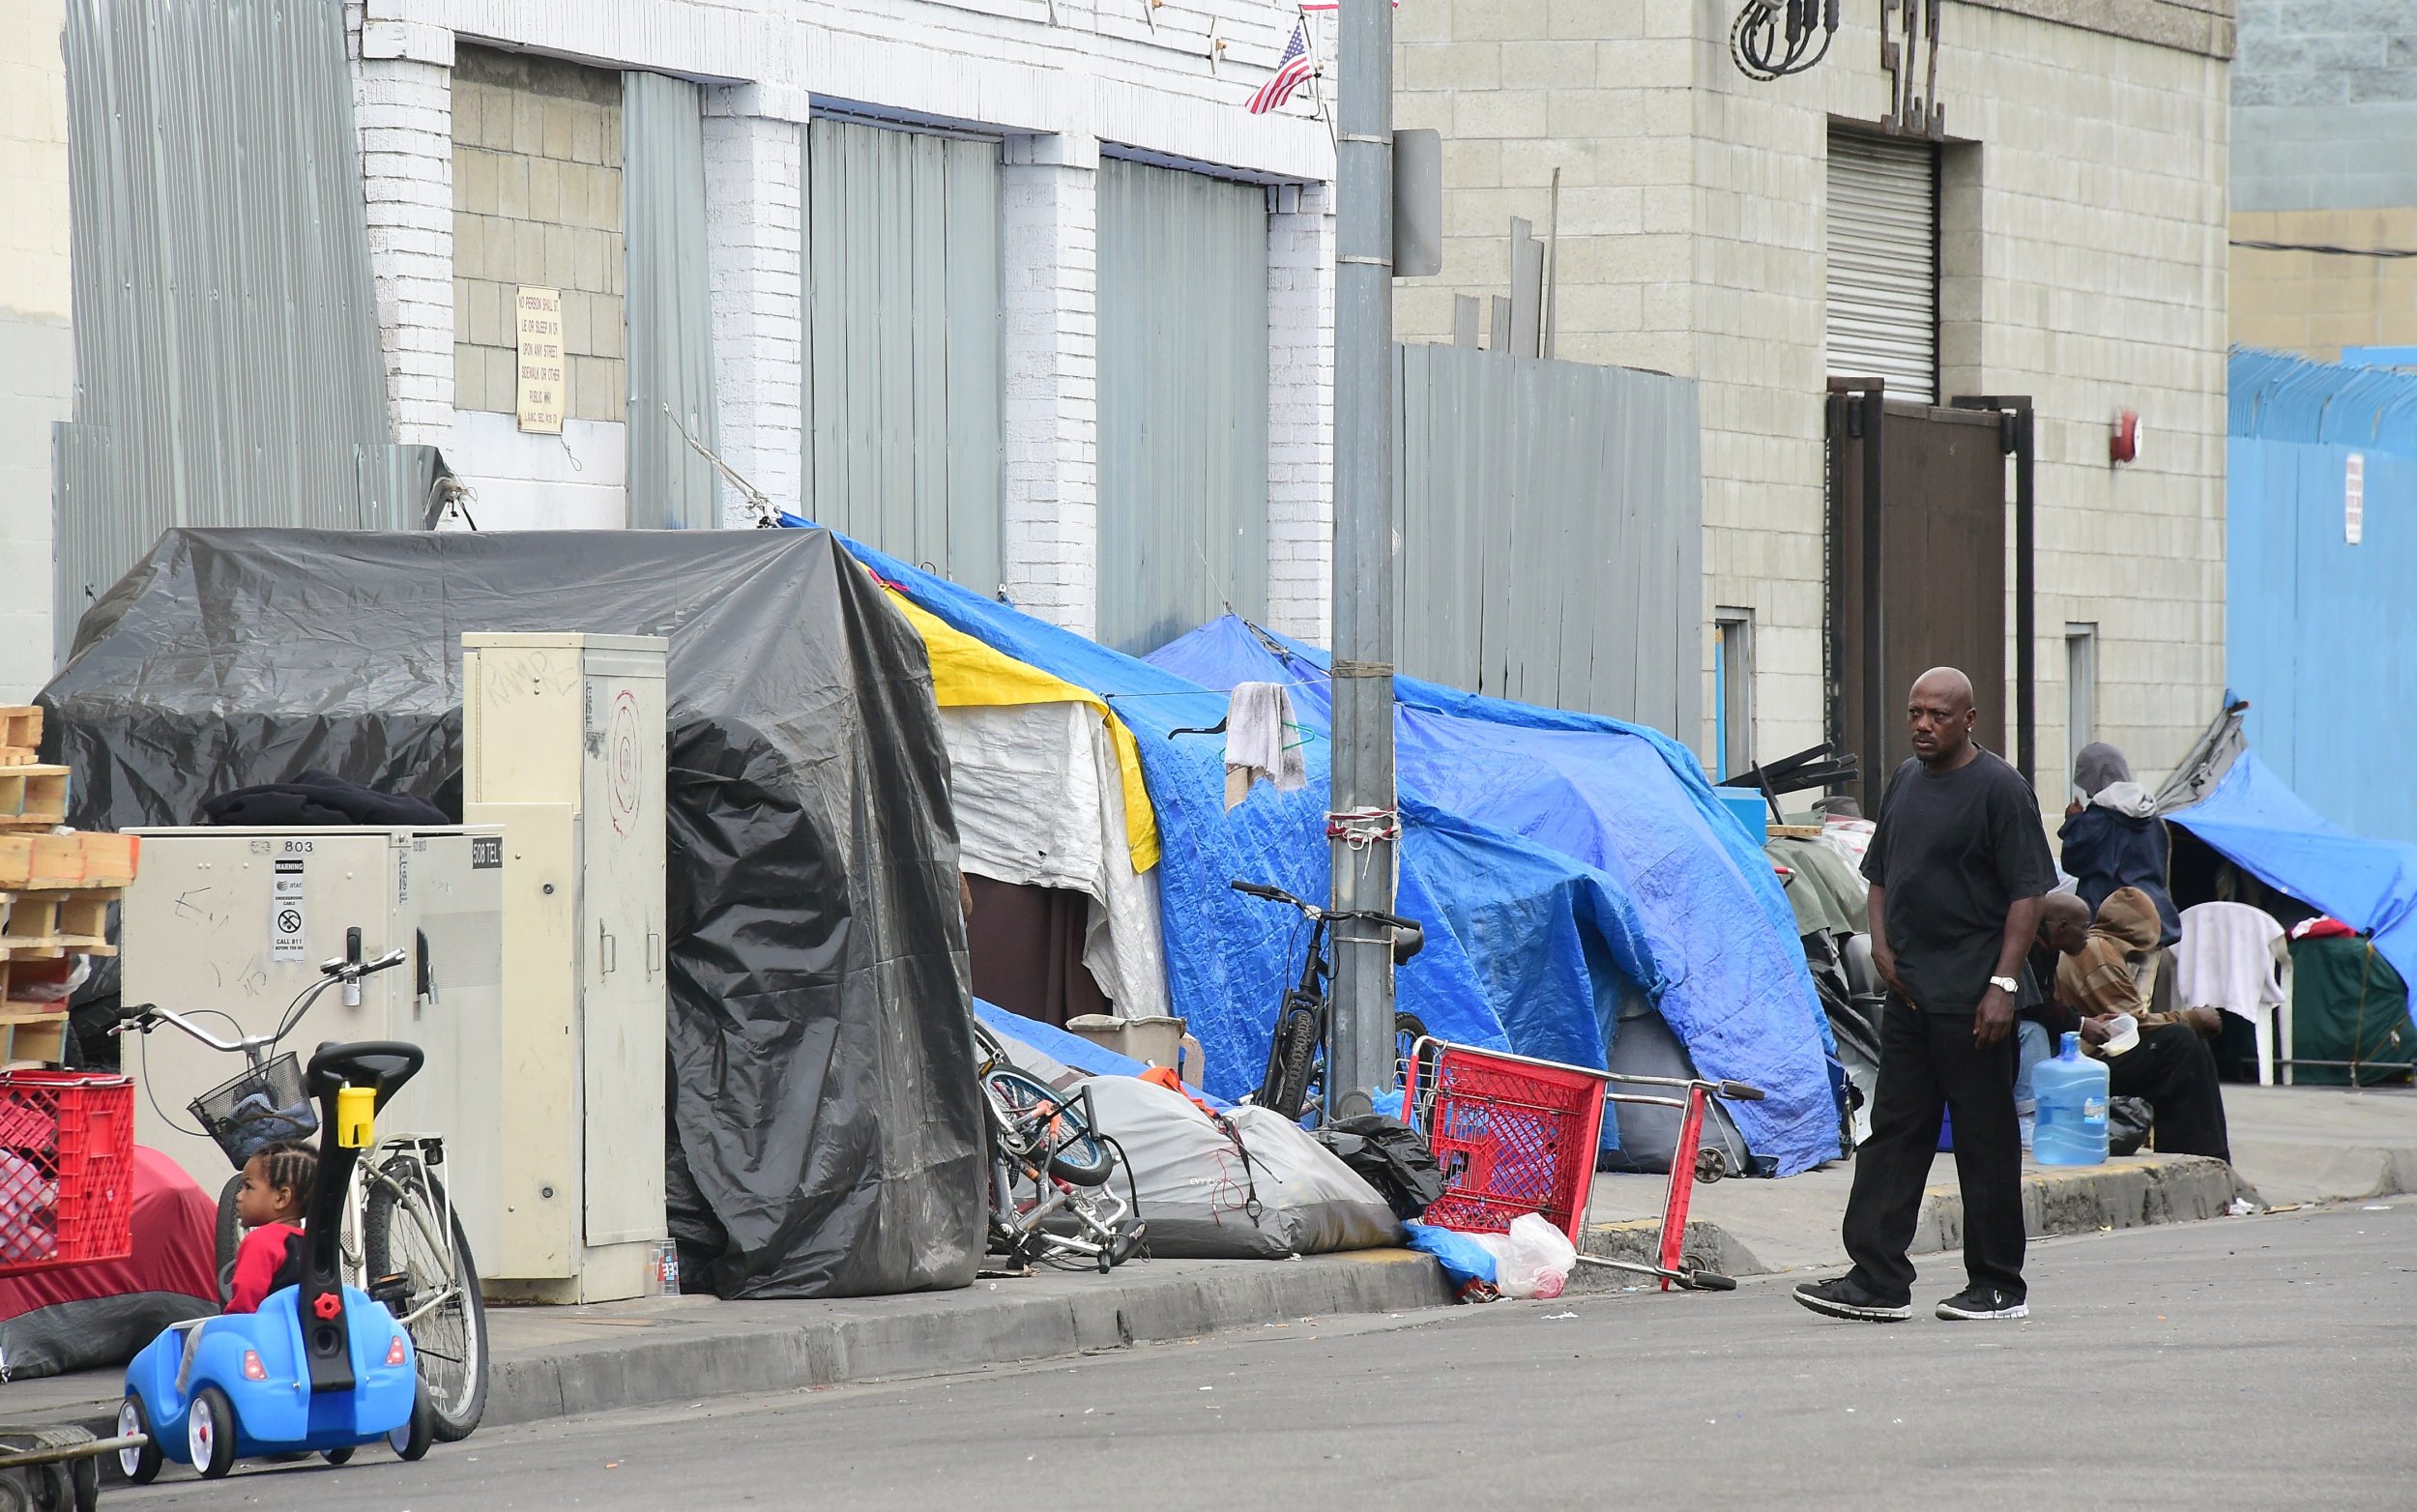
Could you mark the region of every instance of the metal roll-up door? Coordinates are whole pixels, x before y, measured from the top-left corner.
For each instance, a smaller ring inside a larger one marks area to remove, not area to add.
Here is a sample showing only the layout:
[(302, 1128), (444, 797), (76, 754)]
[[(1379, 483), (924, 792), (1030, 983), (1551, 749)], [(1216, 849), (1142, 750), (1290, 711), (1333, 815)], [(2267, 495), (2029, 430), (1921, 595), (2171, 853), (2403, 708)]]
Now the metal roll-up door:
[(1937, 318), (1936, 151), (1932, 143), (1834, 131), (1829, 134), (1826, 300), (1826, 371), (1832, 375), (1883, 377), (1891, 396), (1936, 402)]
[(885, 551), (929, 567), (986, 596), (1002, 582), (1000, 532), (1003, 507), (1000, 167), (999, 143), (817, 118), (806, 129), (804, 495), (812, 518)]
[(1268, 336), (1266, 189), (1261, 188), (1109, 158), (1100, 164), (1098, 198), (1098, 497), (1097, 639), (1134, 654), (1153, 650), (1225, 610), (1263, 619), (1266, 605)]

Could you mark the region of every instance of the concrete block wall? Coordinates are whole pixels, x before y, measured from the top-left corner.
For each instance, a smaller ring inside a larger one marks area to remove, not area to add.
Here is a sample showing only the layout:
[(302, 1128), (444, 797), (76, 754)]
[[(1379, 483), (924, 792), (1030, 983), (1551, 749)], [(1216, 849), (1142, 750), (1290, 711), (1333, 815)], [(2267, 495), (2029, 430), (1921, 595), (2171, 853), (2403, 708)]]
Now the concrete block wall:
[[(1147, 7), (1085, 0), (864, 0), (808, 10), (781, 0), (352, 0), (364, 70), (388, 52), (449, 71), (458, 39), (484, 39), (514, 53), (732, 82), (709, 92), (707, 136), (720, 436), (725, 456), (777, 503), (796, 501), (802, 419), (792, 372), (802, 356), (801, 296), (779, 265), (797, 236), (798, 174), (784, 132), (820, 109), (997, 134), (1008, 147), (1004, 194), (1005, 586), (1020, 605), (1082, 631), (1093, 625), (1096, 563), (1095, 160), (1102, 141), (1148, 158), (1264, 183), (1308, 188), (1312, 204), (1332, 176), (1332, 142), (1307, 89), (1283, 111), (1253, 117), (1241, 107), (1285, 46), (1296, 12), (1179, 0)], [(490, 394), (465, 272), (459, 333), (444, 336), (465, 372), (448, 452), (508, 523), (605, 523), (603, 503), (564, 503), (571, 491), (619, 497), (619, 428), (571, 424), (550, 452), (515, 436)], [(1314, 350), (1270, 345), (1270, 421), (1282, 453), (1270, 466), (1271, 566), (1286, 625), (1322, 635), (1325, 613), (1323, 515), (1331, 481), (1323, 369)], [(1290, 269), (1330, 234), (1330, 209), (1273, 222), (1270, 262)], [(422, 183), (452, 172), (449, 153), (418, 163)], [(1331, 328), (1330, 274), (1317, 312), (1301, 314)], [(1332, 58), (1332, 24), (1315, 24), (1324, 56)], [(1296, 280), (1280, 292), (1297, 303), (1315, 292)], [(387, 194), (409, 197), (400, 173)], [(382, 290), (393, 259), (378, 257)]]
[(1005, 489), (1002, 542), (1004, 586), (1012, 603), (1087, 636), (1096, 627), (1097, 517), (1097, 141), (1060, 134), (1007, 138), (1001, 174), (1003, 437)]
[(345, 18), (354, 55), (356, 129), (361, 138), (366, 224), (390, 403), (399, 443), (442, 446), (451, 432), (454, 400), (454, 338), (458, 321), (451, 276), (454, 237), (451, 33), (368, 20), (364, 0), (348, 0)]
[(1270, 191), (1268, 261), (1268, 432), (1267, 611), (1272, 628), (1324, 645), (1330, 644), (1333, 501), (1333, 380), (1335, 207), (1330, 186), (1283, 187)]
[(52, 673), (53, 531), (51, 426), (72, 417), (74, 378), (72, 332), (67, 89), (61, 44), (65, 16), (64, 0), (17, 0), (7, 26), (0, 28), (0, 203), (9, 207), (0, 219), (0, 704), (27, 701)]
[(515, 292), (521, 286), (554, 287), (562, 294), (567, 365), (565, 420), (615, 422), (625, 420), (627, 392), (625, 339), (620, 74), (564, 61), (460, 46), (451, 72), (455, 333), (453, 348), (454, 408), (511, 415), (517, 405)]
[[(2233, 70), (2231, 236), (2238, 241), (2282, 244), (2289, 249), (2234, 248), (2231, 338), (2239, 344), (2286, 350), (2330, 362), (2348, 345), (2417, 345), (2417, 258), (2362, 256), (2358, 251), (2417, 249), (2417, 6), (2359, 4), (2354, 0), (2241, 0), (2238, 57)], [(2319, 247), (2346, 248), (2343, 253), (2300, 250)]]
[[(756, 90), (741, 88), (707, 91), (703, 127), (718, 431), (723, 458), (777, 509), (802, 513), (803, 223), (802, 130), (799, 122), (763, 117)], [(725, 478), (721, 484), (723, 524), (742, 528), (754, 525), (745, 498)]]
[[(1438, 0), (1402, 12), (1397, 61), (1401, 124), (1446, 131), (1446, 267), (1441, 278), (1405, 286), (1397, 313), (1403, 340), (1449, 340), (1452, 294), (1506, 292), (1509, 218), (1550, 227), (1552, 169), (1561, 169), (1556, 355), (1673, 371), (1702, 385), (1707, 709), (1711, 605), (1755, 608), (1757, 748), (1767, 755), (1810, 745), (1823, 734), (1822, 611), (1825, 158), (1829, 122), (1878, 122), (1888, 100), (1876, 27), (1851, 10), (1829, 57), (1810, 73), (1764, 85), (1740, 76), (1727, 53), (1732, 7), (1618, 1), (1540, 7)], [(2045, 19), (2024, 0), (1946, 6), (1938, 79), (1951, 135), (1942, 206), (1945, 392), (2033, 393), (2040, 411), (2039, 736), (2043, 803), (2061, 807), (2062, 625), (2069, 619), (2101, 625), (2099, 727), (2151, 775), (2180, 756), (2221, 692), (2227, 97), (2225, 58)], [(2139, 409), (2153, 438), (2141, 464), (2110, 473), (2105, 430), (2116, 407)], [(1709, 730), (1677, 732), (1704, 750)]]

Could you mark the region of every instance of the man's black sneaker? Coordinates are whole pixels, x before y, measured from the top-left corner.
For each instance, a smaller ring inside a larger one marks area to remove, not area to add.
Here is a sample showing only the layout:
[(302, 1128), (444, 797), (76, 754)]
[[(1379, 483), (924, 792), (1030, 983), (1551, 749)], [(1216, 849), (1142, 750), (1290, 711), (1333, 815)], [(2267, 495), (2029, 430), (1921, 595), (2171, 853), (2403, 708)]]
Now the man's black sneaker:
[(1995, 1287), (1973, 1286), (1937, 1305), (1936, 1316), (1940, 1320), (1955, 1321), (2021, 1320), (2029, 1316), (2026, 1300), (2023, 1297)]
[(1910, 1303), (1893, 1303), (1868, 1291), (1849, 1277), (1843, 1277), (1826, 1282), (1800, 1284), (1793, 1292), (1794, 1298), (1800, 1305), (1822, 1315), (1846, 1320), (1878, 1323), (1904, 1321), (1911, 1316)]

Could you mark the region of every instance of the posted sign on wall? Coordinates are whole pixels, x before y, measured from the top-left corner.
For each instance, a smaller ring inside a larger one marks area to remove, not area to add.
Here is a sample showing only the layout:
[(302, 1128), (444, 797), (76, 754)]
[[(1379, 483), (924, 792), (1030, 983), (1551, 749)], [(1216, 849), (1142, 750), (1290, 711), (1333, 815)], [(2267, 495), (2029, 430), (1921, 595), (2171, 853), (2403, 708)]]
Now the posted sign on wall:
[(564, 355), (562, 299), (559, 289), (521, 287), (515, 293), (516, 335), (516, 414), (519, 430), (559, 435), (562, 431), (567, 360)]

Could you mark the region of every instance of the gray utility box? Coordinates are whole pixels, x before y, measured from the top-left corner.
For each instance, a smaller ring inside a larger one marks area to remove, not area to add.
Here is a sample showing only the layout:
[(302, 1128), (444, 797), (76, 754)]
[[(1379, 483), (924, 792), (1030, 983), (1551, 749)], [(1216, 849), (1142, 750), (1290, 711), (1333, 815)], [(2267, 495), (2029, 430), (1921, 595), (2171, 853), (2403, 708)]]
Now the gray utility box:
[[(499, 1239), (503, 839), (493, 828), (140, 829), (141, 866), (122, 904), (123, 1002), (171, 1008), (223, 1038), (274, 1031), (292, 1000), (319, 978), (319, 963), (345, 955), (347, 929), (360, 928), (364, 957), (402, 947), (406, 962), (364, 980), (359, 1006), (344, 1006), (341, 987), (324, 993), (283, 1041), (304, 1065), (323, 1040), (400, 1039), (422, 1045), (427, 1063), (378, 1118), (379, 1132), (445, 1135), (448, 1160), (440, 1170), (475, 1257), (482, 1262)], [(135, 1101), (137, 1141), (168, 1153), (210, 1193), (218, 1193), (234, 1168), (187, 1110), (189, 1101), (245, 1071), (243, 1057), (212, 1051), (169, 1025), (122, 1041), (124, 1066), (143, 1084)]]
[(652, 636), (471, 633), (463, 637), (465, 818), (503, 829), (506, 1010), (501, 1025), (503, 1178), (498, 1245), (480, 1253), (489, 1294), (583, 1303), (642, 1295), (652, 1287), (654, 1247), (665, 1237), (665, 640)]

